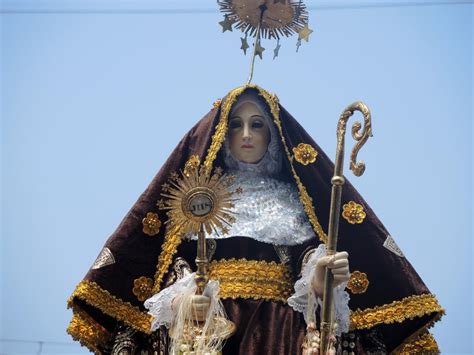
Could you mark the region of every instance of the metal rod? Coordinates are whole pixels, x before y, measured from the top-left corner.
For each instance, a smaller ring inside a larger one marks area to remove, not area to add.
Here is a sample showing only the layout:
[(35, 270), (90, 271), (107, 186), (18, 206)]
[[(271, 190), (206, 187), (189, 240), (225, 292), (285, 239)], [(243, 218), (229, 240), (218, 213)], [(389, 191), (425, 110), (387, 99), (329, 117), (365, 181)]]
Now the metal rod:
[(257, 29), (256, 33), (254, 46), (250, 65), (250, 71), (248, 79), (246, 84), (249, 85), (253, 79), (254, 65), (256, 54), (257, 44), (261, 45), (260, 44), (260, 36), (261, 24), (262, 22), (264, 9), (262, 7), (261, 11), (260, 20)]
[(207, 271), (208, 267), (208, 261), (207, 256), (205, 235), (203, 225), (201, 224), (198, 234), (197, 249), (197, 256), (195, 260), (197, 268), (195, 279), (197, 287), (197, 294), (202, 295), (205, 287), (208, 281), (208, 275)]

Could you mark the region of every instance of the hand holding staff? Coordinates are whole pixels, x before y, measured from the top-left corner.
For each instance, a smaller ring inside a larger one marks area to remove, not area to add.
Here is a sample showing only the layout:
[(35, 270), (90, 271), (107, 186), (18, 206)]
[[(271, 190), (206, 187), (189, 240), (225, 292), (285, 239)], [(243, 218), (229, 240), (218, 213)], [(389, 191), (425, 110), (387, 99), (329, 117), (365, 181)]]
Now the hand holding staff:
[(346, 252), (339, 252), (331, 256), (326, 256), (322, 257), (317, 261), (316, 268), (312, 282), (312, 287), (317, 297), (323, 298), (324, 285), (324, 281), (326, 268), (330, 269), (332, 273), (333, 277), (333, 287), (337, 287), (339, 285), (348, 281), (350, 277), (348, 256), (350, 255)]

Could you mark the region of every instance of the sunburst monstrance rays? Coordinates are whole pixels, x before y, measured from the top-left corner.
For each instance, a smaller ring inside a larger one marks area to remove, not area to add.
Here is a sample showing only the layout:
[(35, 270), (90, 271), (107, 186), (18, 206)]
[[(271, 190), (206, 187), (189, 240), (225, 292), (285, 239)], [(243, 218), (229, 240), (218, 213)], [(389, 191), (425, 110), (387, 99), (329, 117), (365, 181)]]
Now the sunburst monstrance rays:
[(233, 176), (224, 174), (220, 168), (216, 168), (211, 176), (204, 168), (199, 169), (194, 169), (189, 175), (173, 173), (167, 183), (162, 185), (162, 191), (161, 195), (164, 199), (159, 200), (157, 204), (160, 209), (167, 210), (168, 219), (167, 223), (174, 225), (180, 225), (183, 229), (185, 233), (189, 232), (197, 234), (202, 226), (208, 234), (220, 230), (223, 235), (228, 234), (230, 225), (236, 221), (232, 209), (236, 199), (232, 196), (241, 192), (240, 187), (232, 191), (235, 180)]

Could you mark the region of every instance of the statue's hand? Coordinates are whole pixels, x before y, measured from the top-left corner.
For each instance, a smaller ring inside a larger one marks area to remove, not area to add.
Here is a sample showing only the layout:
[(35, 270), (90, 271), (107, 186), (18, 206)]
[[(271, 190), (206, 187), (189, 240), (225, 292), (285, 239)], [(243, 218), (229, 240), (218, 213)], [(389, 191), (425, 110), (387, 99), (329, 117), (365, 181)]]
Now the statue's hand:
[(333, 287), (335, 287), (343, 283), (348, 281), (350, 277), (348, 256), (348, 252), (338, 252), (331, 256), (326, 256), (322, 257), (318, 260), (316, 264), (316, 268), (312, 282), (312, 287), (317, 297), (323, 298), (325, 267), (331, 269), (334, 279)]
[(210, 298), (206, 296), (202, 295), (195, 295), (193, 296), (192, 297), (192, 313), (193, 319), (200, 322), (205, 321), (209, 309), (210, 303)]
[[(191, 307), (192, 319), (200, 322), (206, 319), (210, 304), (210, 298), (206, 296), (202, 295), (192, 295), (191, 298)], [(175, 313), (178, 311), (183, 295), (178, 295), (173, 299), (171, 308)]]

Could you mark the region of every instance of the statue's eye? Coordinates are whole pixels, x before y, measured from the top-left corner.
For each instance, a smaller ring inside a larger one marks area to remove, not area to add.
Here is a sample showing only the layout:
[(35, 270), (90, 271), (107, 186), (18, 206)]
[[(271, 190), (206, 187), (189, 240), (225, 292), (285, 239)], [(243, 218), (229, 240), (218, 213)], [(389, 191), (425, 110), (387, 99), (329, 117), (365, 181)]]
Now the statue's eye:
[(259, 120), (255, 120), (252, 124), (252, 128), (262, 128), (264, 126), (263, 122)]
[(241, 126), (241, 124), (240, 120), (234, 119), (230, 121), (229, 125), (230, 129), (234, 129), (242, 127)]

